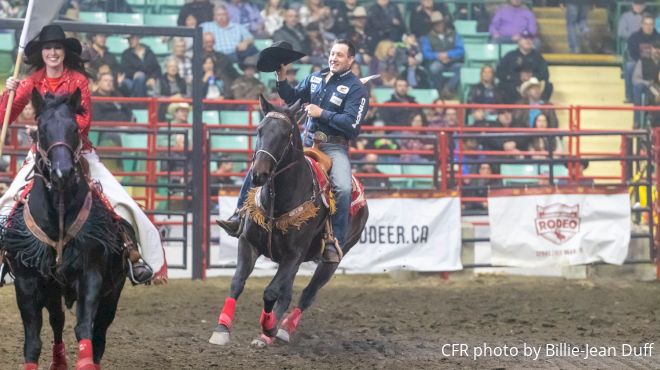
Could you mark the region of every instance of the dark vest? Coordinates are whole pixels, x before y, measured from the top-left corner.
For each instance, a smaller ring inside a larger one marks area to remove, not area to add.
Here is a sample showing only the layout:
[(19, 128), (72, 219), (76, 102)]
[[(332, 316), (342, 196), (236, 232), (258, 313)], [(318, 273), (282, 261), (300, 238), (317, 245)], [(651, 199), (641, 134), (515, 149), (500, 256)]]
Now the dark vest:
[(428, 37), (432, 51), (437, 52), (445, 52), (454, 49), (455, 44), (455, 40), (454, 33), (450, 31), (445, 32), (441, 38), (435, 31), (431, 31), (428, 36)]

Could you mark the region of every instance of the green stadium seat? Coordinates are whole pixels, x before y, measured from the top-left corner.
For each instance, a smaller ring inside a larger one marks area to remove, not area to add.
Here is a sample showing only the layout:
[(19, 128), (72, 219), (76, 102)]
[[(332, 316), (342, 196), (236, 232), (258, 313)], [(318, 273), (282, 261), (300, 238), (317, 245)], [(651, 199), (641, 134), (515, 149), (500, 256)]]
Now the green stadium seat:
[(13, 51), (15, 47), (15, 43), (14, 32), (4, 32), (0, 34), (0, 74), (9, 74), (13, 69), (15, 62), (14, 63)]
[(97, 131), (89, 131), (88, 136), (89, 139), (93, 146), (98, 146), (99, 144), (98, 139), (99, 141), (99, 132)]
[(162, 14), (178, 14), (181, 7), (185, 4), (186, 0), (158, 0), (153, 2), (158, 3), (158, 12)]
[(377, 164), (376, 167), (380, 172), (387, 174), (400, 175), (403, 173), (402, 170), (402, 166), (398, 164)]
[(503, 185), (506, 186), (516, 184), (530, 184), (537, 183), (538, 180), (535, 178), (505, 178), (508, 176), (537, 176), (539, 172), (538, 171), (538, 165), (530, 164), (502, 164), (500, 172), (503, 177)]
[(81, 22), (92, 23), (107, 23), (108, 21), (106, 14), (107, 13), (101, 12), (80, 12), (79, 15), (79, 21)]
[(145, 124), (148, 123), (148, 110), (144, 109), (133, 109), (132, 112), (134, 117), (136, 121), (136, 123), (141, 123)]
[(417, 189), (430, 189), (434, 187), (433, 181), (434, 173), (434, 165), (403, 165), (403, 174), (412, 175), (431, 175), (431, 178), (411, 178), (407, 179), (410, 187)]
[(107, 13), (108, 23), (125, 24), (130, 25), (144, 25), (144, 15), (141, 13)]
[[(562, 164), (556, 164), (554, 165), (553, 166), (553, 175), (555, 178), (568, 176), (568, 168)], [(545, 164), (541, 164), (543, 165), (539, 165), (539, 175), (545, 175), (549, 176), (549, 165)]]
[(273, 41), (272, 39), (255, 39), (254, 42), (254, 46), (260, 51), (272, 45)]
[(124, 51), (130, 47), (128, 41), (125, 37), (117, 36), (107, 36), (106, 46), (109, 52), (113, 54), (120, 54)]
[[(148, 137), (146, 133), (122, 133), (122, 145), (125, 149), (125, 152), (128, 152), (130, 156), (131, 149), (146, 149), (148, 145)], [(122, 164), (124, 171), (128, 172), (133, 171), (146, 171), (146, 160), (137, 160), (125, 159)], [(138, 152), (136, 155), (140, 155)]]
[(203, 123), (208, 124), (219, 124), (220, 122), (220, 116), (218, 111), (214, 110), (209, 110), (211, 111), (203, 111), (202, 114), (202, 119)]
[(164, 41), (163, 41), (162, 37), (154, 36), (141, 37), (141, 43), (149, 47), (153, 52), (157, 56), (164, 56), (170, 54), (169, 43)]
[(415, 98), (418, 103), (423, 104), (430, 104), (439, 97), (438, 91), (435, 89), (409, 89), (409, 94)]
[[(224, 125), (249, 125), (249, 111), (220, 111), (220, 123)], [(252, 111), (252, 124), (256, 126), (260, 121), (260, 113), (257, 111)]]
[(394, 91), (393, 88), (375, 88), (372, 90), (375, 98), (378, 103), (383, 103), (389, 100)]
[(175, 27), (177, 26), (178, 14), (145, 14), (144, 19), (144, 24), (148, 26), (164, 26)]
[(500, 51), (499, 53), (500, 59), (504, 57), (505, 55), (514, 50), (517, 50), (518, 48), (517, 44), (499, 44)]
[(470, 34), (462, 36), (465, 45), (466, 44), (487, 44), (491, 35), (487, 32), (476, 32), (478, 33)]
[(454, 20), (454, 26), (457, 34), (458, 34), (462, 37), (466, 35), (471, 35), (477, 33), (477, 20)]
[(267, 90), (273, 89), (276, 85), (277, 79), (277, 75), (276, 77), (275, 73), (269, 72), (260, 72), (258, 78), (259, 76), (259, 80), (263, 83)]
[(495, 65), (499, 59), (499, 47), (495, 44), (465, 44), (465, 50), (467, 65), (470, 66), (480, 66), (484, 64), (491, 64)]
[(463, 101), (467, 101), (467, 95), (471, 86), (480, 83), (480, 68), (474, 67), (461, 67), (460, 84), (460, 95)]
[(233, 149), (248, 150), (248, 141), (246, 136), (232, 135), (212, 135), (211, 138), (211, 149)]

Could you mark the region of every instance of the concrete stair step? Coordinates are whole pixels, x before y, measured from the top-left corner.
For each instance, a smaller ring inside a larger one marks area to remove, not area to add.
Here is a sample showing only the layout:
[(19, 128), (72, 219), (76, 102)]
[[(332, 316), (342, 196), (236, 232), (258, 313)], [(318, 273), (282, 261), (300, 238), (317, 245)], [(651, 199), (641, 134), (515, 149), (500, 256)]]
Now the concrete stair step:
[[(537, 19), (537, 20), (545, 18), (560, 18), (565, 19), (565, 10), (558, 7), (535, 7), (532, 9)], [(595, 8), (590, 11), (589, 15), (589, 19), (595, 18), (596, 19), (607, 19), (607, 10), (604, 8)]]

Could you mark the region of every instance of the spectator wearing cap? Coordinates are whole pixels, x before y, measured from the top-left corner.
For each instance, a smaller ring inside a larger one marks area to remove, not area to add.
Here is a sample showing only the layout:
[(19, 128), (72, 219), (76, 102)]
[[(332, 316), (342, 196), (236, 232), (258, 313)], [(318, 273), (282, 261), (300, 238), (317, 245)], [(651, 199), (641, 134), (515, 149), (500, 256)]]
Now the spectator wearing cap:
[[(332, 17), (334, 20), (334, 25), (329, 31), (336, 35), (339, 38), (345, 38), (349, 32), (352, 28), (351, 23), (351, 16), (354, 11), (357, 7), (357, 0), (345, 0), (337, 4), (332, 10)], [(366, 17), (366, 11), (365, 14)]]
[(265, 87), (259, 79), (255, 77), (257, 69), (256, 68), (256, 64), (249, 61), (247, 61), (240, 64), (241, 69), (243, 70), (244, 74), (236, 79), (231, 86), (232, 95), (234, 99), (241, 100), (259, 100), (259, 95), (265, 93)]
[(405, 25), (401, 14), (397, 5), (392, 3), (388, 0), (378, 0), (368, 9), (367, 20), (365, 27), (366, 33), (370, 36), (371, 42), (369, 48), (372, 52), (380, 41), (385, 39), (397, 42), (400, 41), (405, 31)]
[(367, 14), (366, 9), (358, 5), (350, 15), (351, 27), (346, 37), (349, 40), (355, 45), (356, 51), (355, 62), (364, 65), (368, 65), (371, 61), (373, 55), (370, 46), (372, 43), (371, 36), (365, 32)]
[(517, 42), (521, 37), (522, 33), (526, 31), (533, 36), (537, 36), (537, 22), (535, 16), (531, 10), (522, 4), (522, 0), (509, 0), (509, 4), (505, 4), (498, 8), (493, 18), (489, 27), (489, 31), (492, 41), (503, 43)]
[(272, 38), (274, 42), (281, 41), (289, 42), (294, 50), (307, 54), (309, 54), (311, 50), (310, 41), (308, 36), (305, 30), (299, 21), (299, 16), (297, 11), (293, 9), (289, 9), (285, 12), (284, 19), (284, 23), (281, 28), (280, 28), (274, 32)]
[(100, 65), (108, 65), (115, 75), (120, 72), (120, 66), (115, 56), (109, 52), (106, 46), (107, 36), (104, 34), (94, 33), (90, 33), (87, 35), (88, 41), (88, 47), (85, 49), (87, 54), (84, 58), (88, 60), (88, 69), (91, 75), (96, 76)]
[(650, 58), (652, 46), (655, 40), (659, 39), (655, 26), (655, 20), (653, 16), (645, 14), (642, 19), (642, 24), (640, 29), (629, 37), (627, 45), (627, 61), (626, 61), (624, 78), (626, 82), (626, 95), (627, 99), (631, 97), (635, 105), (641, 105), (641, 90), (636, 91), (640, 94), (636, 94), (633, 82), (633, 73), (637, 62), (642, 58)]
[(531, 109), (519, 109), (514, 112), (514, 116), (513, 118), (516, 123), (524, 124), (529, 128), (534, 127), (534, 123), (537, 116), (542, 113), (548, 118), (547, 127), (552, 128), (558, 128), (558, 121), (555, 110), (541, 107), (550, 104), (542, 100), (541, 96), (542, 94), (544, 82), (539, 80), (535, 77), (531, 77), (530, 79), (521, 84), (520, 91), (521, 99), (515, 103), (518, 105), (526, 105), (536, 107)]
[(121, 69), (125, 76), (122, 84), (127, 91), (130, 91), (130, 96), (135, 97), (143, 97), (147, 96), (147, 88), (153, 89), (156, 82), (161, 77), (161, 67), (153, 51), (147, 46), (141, 43), (139, 35), (130, 35), (128, 38), (129, 44), (129, 48), (122, 53), (121, 60)]
[(593, 5), (593, 0), (564, 0), (560, 4), (565, 8), (566, 26), (568, 42), (571, 53), (581, 53), (585, 49), (589, 50), (589, 36), (588, 15), (590, 10)]
[(253, 35), (266, 37), (267, 35), (265, 31), (264, 20), (260, 12), (259, 8), (249, 1), (247, 0), (232, 0), (225, 5), (230, 19), (232, 23), (241, 25), (249, 31)]
[(214, 5), (208, 0), (193, 0), (185, 4), (180, 8), (177, 21), (177, 25), (182, 26), (186, 26), (186, 20), (190, 14), (196, 19), (198, 24), (206, 22), (212, 21), (214, 12)]
[(535, 48), (532, 40), (533, 35), (529, 33), (523, 33), (518, 40), (518, 49), (512, 51), (508, 53), (501, 59), (496, 71), (496, 75), (499, 81), (499, 87), (505, 94), (504, 98), (504, 102), (509, 104), (514, 102), (517, 98), (517, 94), (508, 94), (506, 93), (516, 89), (522, 82), (520, 79), (520, 71), (521, 65), (526, 64), (533, 67), (532, 74), (540, 81), (544, 81), (545, 85), (542, 95), (542, 100), (549, 101), (553, 90), (553, 86), (549, 80), (549, 71), (547, 63), (541, 54)]
[(645, 0), (634, 0), (630, 10), (621, 15), (619, 19), (618, 26), (617, 35), (620, 40), (625, 41), (635, 32), (636, 32), (641, 28), (642, 20), (642, 16), (646, 7), (646, 3)]
[(409, 87), (417, 89), (428, 89), (432, 88), (431, 79), (429, 73), (426, 68), (419, 64), (418, 54), (414, 52), (407, 52), (407, 63), (403, 71), (399, 75), (399, 79), (403, 79), (407, 81)]
[(434, 3), (434, 0), (420, 0), (419, 4), (410, 15), (410, 30), (418, 39), (428, 34), (432, 30), (431, 16), (434, 11), (438, 11), (442, 13), (444, 17), (448, 19), (449, 13), (445, 4), (438, 2)]
[[(431, 17), (432, 30), (425, 36), (421, 40), (422, 54), (434, 81), (434, 87), (440, 91), (443, 96), (448, 96), (457, 90), (460, 77), (460, 70), (464, 56), (464, 52), (463, 39), (451, 28), (446, 26), (443, 15), (438, 11), (434, 11)], [(452, 72), (452, 75), (448, 80), (442, 75), (446, 72)]]
[(225, 55), (233, 63), (239, 62), (252, 55), (256, 55), (258, 51), (254, 45), (254, 38), (250, 31), (241, 25), (231, 22), (229, 16), (227, 9), (224, 5), (219, 5), (215, 7), (213, 21), (209, 22), (205, 22), (200, 25), (204, 32), (208, 32), (213, 34), (215, 43), (214, 50)]

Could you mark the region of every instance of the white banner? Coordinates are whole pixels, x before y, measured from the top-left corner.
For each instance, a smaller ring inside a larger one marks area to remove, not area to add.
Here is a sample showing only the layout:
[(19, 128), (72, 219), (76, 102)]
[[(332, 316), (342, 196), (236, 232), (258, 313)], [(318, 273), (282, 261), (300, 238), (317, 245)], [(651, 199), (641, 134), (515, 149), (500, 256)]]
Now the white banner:
[(53, 20), (64, 3), (64, 0), (57, 0), (39, 1), (38, 5), (36, 0), (29, 0), (27, 9), (19, 43), (20, 50), (23, 50), (26, 46), (28, 42), (38, 35), (42, 28)]
[[(340, 267), (352, 272), (365, 273), (378, 273), (386, 271), (404, 269), (414, 271), (454, 271), (463, 269), (460, 258), (461, 245), (460, 199), (455, 197), (444, 198), (404, 198), (368, 199), (369, 219), (359, 241), (342, 260)], [(220, 252), (211, 254), (211, 263), (216, 264), (231, 265), (236, 263), (237, 247), (237, 239), (229, 237), (223, 230), (220, 237)], [(235, 208), (236, 197), (221, 196), (219, 202), (221, 219), (229, 217)], [(274, 268), (274, 264), (262, 256), (257, 262), (256, 268)]]
[(626, 188), (570, 188), (564, 189), (539, 188), (525, 190), (519, 189), (494, 191), (489, 194), (488, 203), (492, 252), (492, 265), (531, 267), (558, 265), (578, 265), (601, 261), (613, 264), (622, 264), (627, 256), (631, 230), (631, 208), (628, 194)]

